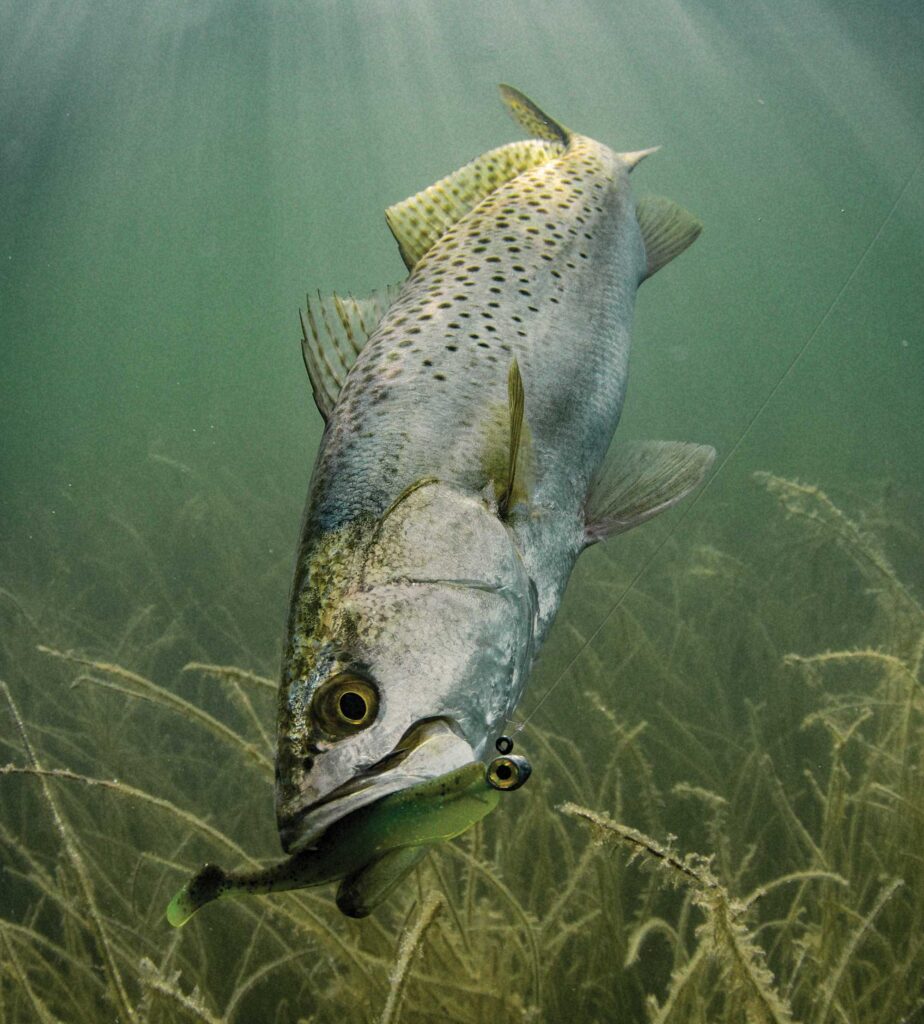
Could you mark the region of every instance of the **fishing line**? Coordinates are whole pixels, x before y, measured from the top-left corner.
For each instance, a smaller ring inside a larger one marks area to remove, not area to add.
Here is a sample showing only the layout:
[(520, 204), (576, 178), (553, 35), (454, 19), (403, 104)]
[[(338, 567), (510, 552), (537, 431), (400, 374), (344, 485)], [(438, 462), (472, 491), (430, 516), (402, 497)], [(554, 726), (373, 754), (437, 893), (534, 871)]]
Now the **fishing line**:
[(716, 480), (747, 438), (754, 425), (802, 360), (856, 276), (869, 253), (878, 241), (924, 162), (923, 154), (908, 176), (901, 190), (876, 231), (834, 297), (809, 335), (746, 424), (729, 451), (721, 460), (716, 470), (685, 506), (673, 525), (619, 595), (604, 617), (578, 649), (524, 720), (511, 728), (514, 734), (521, 732), (536, 714), (599, 634), (683, 523), (712, 484)]

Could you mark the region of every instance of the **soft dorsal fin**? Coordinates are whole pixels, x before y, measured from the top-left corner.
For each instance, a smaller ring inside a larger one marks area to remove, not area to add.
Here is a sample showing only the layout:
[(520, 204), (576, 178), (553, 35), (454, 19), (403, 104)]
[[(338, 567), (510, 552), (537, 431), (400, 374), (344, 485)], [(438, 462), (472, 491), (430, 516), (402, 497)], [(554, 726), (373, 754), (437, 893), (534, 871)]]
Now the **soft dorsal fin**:
[(498, 502), (498, 514), (501, 519), (507, 519), (517, 482), (516, 476), (520, 450), (525, 404), (525, 393), (517, 360), (513, 359), (508, 374), (509, 444), (506, 482)]
[(567, 146), (572, 134), (568, 129), (550, 117), (520, 91), (508, 85), (502, 84), (499, 88), (502, 98), (515, 120), (531, 135), (537, 138), (560, 143)]
[(647, 266), (642, 281), (647, 279), (691, 245), (702, 231), (702, 224), (697, 218), (669, 199), (654, 196), (641, 198), (636, 205), (636, 215), (647, 255)]
[(316, 298), (308, 297), (306, 310), (300, 313), (302, 332), (302, 352), (317, 407), (326, 422), (349, 371), (373, 330), (396, 297), (400, 286), (391, 286), (362, 300), (351, 296), (341, 297), (335, 293), (325, 296), (318, 293)]
[(527, 170), (542, 165), (560, 154), (563, 148), (560, 143), (527, 140), (513, 143), (491, 150), (420, 192), (401, 202), (388, 207), (385, 214), (388, 225), (398, 243), (401, 255), (408, 269), (412, 269), (420, 259), (451, 227), (500, 186)]
[(585, 544), (589, 545), (633, 528), (672, 506), (698, 486), (715, 457), (715, 450), (709, 446), (683, 442), (649, 441), (617, 444), (611, 451), (590, 492), (585, 508)]

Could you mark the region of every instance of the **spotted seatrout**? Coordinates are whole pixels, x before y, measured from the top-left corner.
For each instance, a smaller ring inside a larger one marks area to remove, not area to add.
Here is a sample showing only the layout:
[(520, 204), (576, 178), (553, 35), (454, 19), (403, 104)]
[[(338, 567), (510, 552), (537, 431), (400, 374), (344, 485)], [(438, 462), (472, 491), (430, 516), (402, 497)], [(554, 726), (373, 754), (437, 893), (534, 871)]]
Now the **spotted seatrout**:
[(283, 847), (292, 854), (313, 847), (336, 821), (372, 802), (480, 759), (516, 706), (577, 557), (588, 545), (637, 525), (673, 504), (697, 485), (715, 454), (708, 446), (668, 442), (610, 444), (624, 403), (634, 298), (638, 285), (690, 244), (700, 232), (700, 223), (667, 199), (634, 200), (628, 174), (649, 151), (619, 153), (563, 127), (515, 90), (502, 86), (503, 99), (532, 138), (491, 151), (385, 214), (410, 274), (400, 287), (371, 300), (318, 296), (303, 313), (304, 355), (317, 405), (327, 421), (308, 496), (292, 594), (278, 704), (277, 817)]

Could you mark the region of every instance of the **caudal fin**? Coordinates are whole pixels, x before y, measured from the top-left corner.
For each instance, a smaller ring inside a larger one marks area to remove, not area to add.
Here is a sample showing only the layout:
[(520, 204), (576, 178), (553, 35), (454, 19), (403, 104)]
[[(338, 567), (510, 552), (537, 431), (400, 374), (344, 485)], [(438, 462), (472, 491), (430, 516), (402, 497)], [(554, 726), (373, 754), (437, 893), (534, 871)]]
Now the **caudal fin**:
[(508, 85), (503, 84), (499, 86), (502, 98), (515, 120), (532, 136), (554, 142), (559, 142), (565, 145), (569, 143), (572, 132), (550, 117), (520, 91)]

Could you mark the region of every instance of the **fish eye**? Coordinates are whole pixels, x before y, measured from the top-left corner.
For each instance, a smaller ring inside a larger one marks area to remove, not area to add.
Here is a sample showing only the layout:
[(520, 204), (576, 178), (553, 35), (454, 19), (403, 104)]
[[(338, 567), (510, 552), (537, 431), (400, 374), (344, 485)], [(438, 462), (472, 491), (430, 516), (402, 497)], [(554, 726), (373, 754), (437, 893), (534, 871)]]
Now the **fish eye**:
[(312, 699), (312, 711), (321, 728), (333, 738), (339, 738), (356, 733), (368, 727), (376, 718), (379, 706), (378, 692), (370, 681), (352, 672), (343, 672), (319, 685)]
[(339, 695), (338, 704), (338, 710), (344, 719), (352, 723), (359, 723), (364, 720), (368, 712), (368, 706), (366, 700), (360, 693), (353, 691), (345, 691)]
[(489, 785), (496, 789), (507, 791), (517, 789), (525, 783), (531, 774), (532, 769), (528, 760), (520, 755), (498, 756), (492, 760), (487, 768), (486, 778)]

